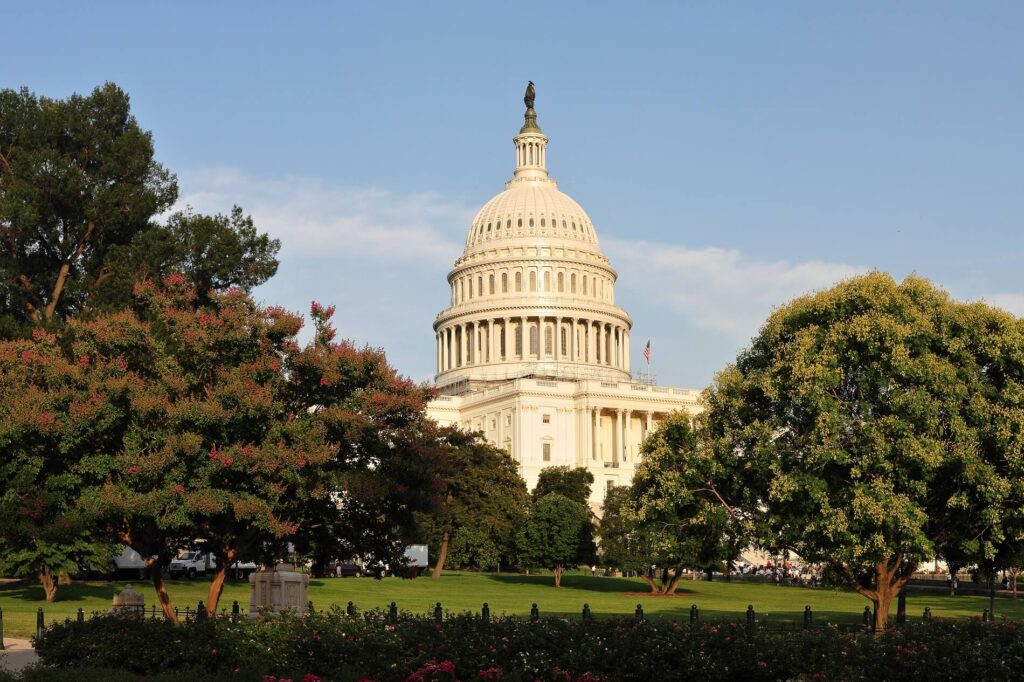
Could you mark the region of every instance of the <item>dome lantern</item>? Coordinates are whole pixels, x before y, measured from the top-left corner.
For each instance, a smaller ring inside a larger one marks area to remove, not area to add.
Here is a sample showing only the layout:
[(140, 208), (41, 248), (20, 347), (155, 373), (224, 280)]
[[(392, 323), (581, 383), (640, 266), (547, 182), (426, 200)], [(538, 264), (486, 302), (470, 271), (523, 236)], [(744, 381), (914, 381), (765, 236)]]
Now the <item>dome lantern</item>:
[(533, 106), (535, 93), (531, 80), (524, 101), (526, 105), (526, 110), (524, 116), (524, 123), (518, 135), (513, 139), (516, 149), (516, 164), (514, 176), (509, 184), (519, 181), (541, 181), (554, 182), (549, 178), (546, 166), (546, 149), (548, 141), (548, 137), (544, 135), (537, 122), (537, 114)]

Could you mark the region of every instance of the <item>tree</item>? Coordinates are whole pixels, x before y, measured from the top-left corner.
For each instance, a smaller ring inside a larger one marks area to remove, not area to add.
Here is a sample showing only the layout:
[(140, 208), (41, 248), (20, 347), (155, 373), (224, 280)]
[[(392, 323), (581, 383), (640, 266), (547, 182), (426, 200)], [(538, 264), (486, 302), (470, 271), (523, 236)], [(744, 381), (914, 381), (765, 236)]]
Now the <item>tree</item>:
[(5, 575), (38, 577), (48, 602), (55, 601), (59, 576), (76, 573), (80, 565), (92, 562), (102, 564), (110, 561), (110, 547), (96, 539), (91, 531), (93, 520), (76, 509), (74, 502), (88, 474), (74, 466), (72, 447), (78, 442), (97, 447), (103, 443), (95, 438), (95, 425), (105, 417), (76, 398), (82, 393), (88, 394), (88, 384), (55, 344), (41, 342), (49, 337), (41, 335), (34, 341), (0, 342), (0, 450), (5, 454), (0, 460), (0, 570)]
[(662, 574), (660, 587), (648, 576), (643, 577), (655, 593), (673, 594), (682, 576), (684, 567), (709, 570), (721, 563), (733, 561), (745, 537), (745, 520), (738, 511), (723, 503), (727, 497), (732, 497), (736, 487), (732, 459), (720, 457), (702, 441), (688, 414), (673, 413), (645, 440), (631, 489), (632, 508), (630, 512), (636, 520), (639, 532), (647, 539), (649, 565), (659, 566)]
[(642, 525), (636, 515), (634, 500), (631, 488), (627, 486), (615, 486), (606, 491), (599, 528), (599, 549), (602, 563), (626, 571), (634, 571), (644, 579), (651, 587), (652, 592), (658, 591), (648, 574), (654, 562), (653, 540), (649, 528)]
[(529, 502), (529, 494), (516, 464), (507, 453), (487, 443), (474, 434), (449, 431), (442, 472), (445, 488), (441, 504), (434, 513), (421, 515), (420, 525), (426, 537), (438, 539), (439, 550), (432, 575), (432, 579), (438, 579), (448, 557), (449, 548), (453, 549), (452, 562), (457, 565), (474, 565), (481, 568), (496, 566), (513, 545), (517, 529), (521, 527)]
[(531, 495), (534, 502), (549, 493), (557, 493), (583, 504), (588, 504), (591, 492), (591, 487), (594, 482), (594, 476), (590, 471), (584, 468), (573, 468), (566, 466), (554, 466), (542, 469)]
[(593, 561), (594, 556), (593, 529), (590, 512), (587, 505), (558, 493), (547, 493), (532, 504), (524, 526), (519, 534), (518, 541), (522, 561), (528, 565), (547, 567), (553, 569), (555, 587), (560, 587), (564, 566)]
[(35, 96), (27, 90), (0, 90), (0, 310), (4, 310), (0, 328), (8, 337), (68, 316), (85, 307), (91, 289), (110, 275), (105, 263), (112, 247), (129, 243), (155, 216), (172, 205), (177, 196), (176, 179), (154, 160), (151, 134), (142, 130), (131, 114), (128, 95), (111, 82), (97, 88), (88, 96), (73, 95), (64, 101)]
[(281, 242), (257, 231), (251, 217), (245, 215), (240, 207), (235, 206), (230, 215), (204, 215), (186, 211), (172, 214), (165, 225), (154, 224), (136, 233), (130, 243), (112, 246), (105, 265), (107, 277), (97, 284), (90, 301), (93, 308), (116, 310), (131, 305), (134, 282), (144, 279), (159, 281), (171, 273), (182, 273), (197, 291), (197, 305), (209, 304), (212, 292), (224, 292), (233, 287), (247, 292), (275, 275), (278, 265), (276, 257)]
[(875, 606), (875, 629), (886, 628), (890, 606), (922, 558), (934, 556), (938, 546), (956, 546), (975, 558), (994, 555), (1013, 505), (1005, 505), (1020, 474), (1021, 388), (1019, 323), (1011, 316), (981, 304), (956, 304), (925, 280), (912, 276), (898, 284), (885, 274), (873, 273), (841, 283), (829, 291), (802, 297), (772, 313), (750, 348), (717, 378), (705, 396), (710, 434), (719, 457), (733, 457), (740, 472), (742, 501), (730, 500), (753, 517), (758, 544), (768, 549), (793, 551), (808, 561), (828, 562)]

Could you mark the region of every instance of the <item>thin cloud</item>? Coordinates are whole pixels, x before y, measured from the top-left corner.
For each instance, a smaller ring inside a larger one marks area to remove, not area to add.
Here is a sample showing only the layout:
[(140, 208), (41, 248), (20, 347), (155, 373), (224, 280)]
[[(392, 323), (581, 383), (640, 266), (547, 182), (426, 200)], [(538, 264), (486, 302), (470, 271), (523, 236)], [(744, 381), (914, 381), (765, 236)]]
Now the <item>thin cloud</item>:
[(631, 290), (640, 290), (645, 299), (657, 301), (693, 323), (696, 327), (723, 333), (742, 344), (748, 341), (757, 331), (773, 308), (801, 294), (827, 287), (864, 270), (852, 265), (819, 261), (788, 262), (784, 261), (762, 261), (751, 258), (738, 251), (713, 247), (693, 249), (677, 245), (607, 239), (603, 240), (605, 250), (620, 274), (620, 281), (627, 282)]
[(1024, 317), (1024, 293), (999, 293), (984, 296), (982, 299), (989, 304), (1002, 309), (1019, 317)]
[(285, 253), (300, 256), (323, 256), (391, 261), (416, 261), (448, 268), (463, 246), (453, 238), (469, 224), (473, 214), (469, 209), (429, 192), (402, 195), (384, 189), (369, 187), (332, 186), (317, 179), (294, 177), (275, 179), (252, 177), (232, 168), (215, 168), (196, 171), (182, 176), (183, 193), (175, 210), (190, 206), (201, 212), (225, 211), (236, 203), (252, 215), (259, 228), (280, 239)]

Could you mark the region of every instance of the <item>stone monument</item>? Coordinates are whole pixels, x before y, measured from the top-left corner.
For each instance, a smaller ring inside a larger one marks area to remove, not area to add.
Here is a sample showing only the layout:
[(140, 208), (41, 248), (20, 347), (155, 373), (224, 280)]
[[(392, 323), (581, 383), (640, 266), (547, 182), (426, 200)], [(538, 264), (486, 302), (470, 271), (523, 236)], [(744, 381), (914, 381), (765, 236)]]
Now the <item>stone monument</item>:
[(309, 578), (308, 574), (297, 572), (292, 564), (282, 563), (269, 570), (263, 570), (250, 574), (249, 579), (251, 588), (249, 614), (249, 618), (257, 618), (264, 614), (279, 613), (288, 611), (300, 616), (306, 615), (308, 611), (308, 588)]
[(122, 591), (113, 596), (111, 612), (124, 615), (144, 615), (145, 607), (145, 597), (134, 590), (132, 584), (127, 584)]

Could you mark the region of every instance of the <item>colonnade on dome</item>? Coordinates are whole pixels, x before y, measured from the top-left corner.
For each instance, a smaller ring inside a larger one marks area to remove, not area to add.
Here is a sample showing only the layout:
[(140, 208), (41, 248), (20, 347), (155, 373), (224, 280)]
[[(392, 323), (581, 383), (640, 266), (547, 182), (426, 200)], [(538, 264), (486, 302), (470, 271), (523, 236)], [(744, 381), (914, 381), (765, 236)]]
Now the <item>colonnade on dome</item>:
[[(489, 318), (455, 322), (442, 326), (436, 333), (436, 364), (438, 374), (461, 368), (507, 362), (520, 363), (571, 363), (614, 368), (628, 373), (630, 362), (630, 334), (628, 326), (619, 323), (558, 315), (512, 315), (499, 318)], [(519, 368), (519, 375), (530, 374)]]

